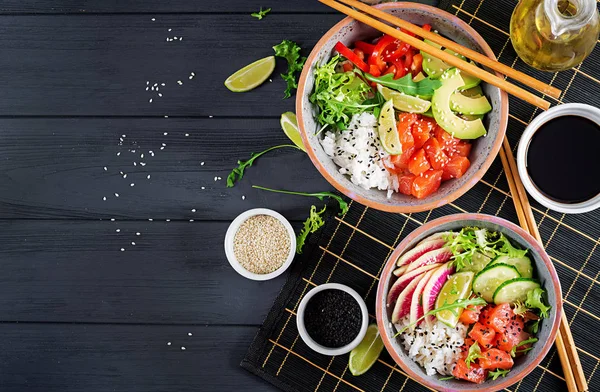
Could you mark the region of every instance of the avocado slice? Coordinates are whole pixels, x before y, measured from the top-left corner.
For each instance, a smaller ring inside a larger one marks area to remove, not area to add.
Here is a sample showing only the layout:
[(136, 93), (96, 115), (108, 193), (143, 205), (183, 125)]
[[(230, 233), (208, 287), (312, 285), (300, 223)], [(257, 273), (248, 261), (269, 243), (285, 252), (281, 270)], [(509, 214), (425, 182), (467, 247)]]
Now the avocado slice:
[(480, 86), (476, 86), (469, 89), (463, 90), (460, 93), (468, 97), (476, 97), (474, 98), (484, 95), (481, 87)]
[[(465, 83), (463, 87), (461, 87), (461, 90), (466, 90), (477, 86), (481, 83), (481, 79), (478, 78), (468, 73), (461, 70), (460, 72), (464, 82)], [(471, 64), (476, 66), (476, 64), (475, 63), (471, 61)]]
[[(437, 58), (422, 51), (421, 52), (423, 59), (422, 67), (425, 72), (430, 78), (435, 79), (439, 78), (446, 70), (452, 68), (452, 66)], [(462, 59), (462, 60), (466, 60), (465, 57), (449, 49), (443, 49), (445, 51)], [(424, 42), (441, 50), (441, 46), (429, 40), (425, 39)]]
[(453, 111), (468, 115), (483, 114), (487, 113), (492, 110), (492, 108), (488, 100), (485, 96), (473, 97), (468, 97), (464, 95), (459, 92), (455, 92), (450, 99), (450, 107)]
[(441, 76), (442, 84), (434, 93), (432, 99), (432, 109), (435, 120), (445, 131), (460, 139), (475, 139), (486, 134), (486, 130), (481, 119), (477, 119), (472, 121), (467, 121), (461, 118), (452, 112), (450, 105), (451, 96), (465, 84), (458, 69), (453, 68), (448, 70)]

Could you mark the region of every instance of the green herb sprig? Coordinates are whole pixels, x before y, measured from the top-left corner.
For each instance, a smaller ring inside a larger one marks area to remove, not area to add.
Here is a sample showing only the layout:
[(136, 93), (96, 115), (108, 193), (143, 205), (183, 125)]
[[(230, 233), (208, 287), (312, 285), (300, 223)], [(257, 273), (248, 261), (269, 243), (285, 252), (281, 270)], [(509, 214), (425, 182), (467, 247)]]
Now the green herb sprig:
[(255, 160), (266, 153), (276, 149), (286, 147), (293, 148), (303, 151), (295, 145), (277, 145), (269, 148), (261, 152), (257, 153), (251, 153), (251, 157), (249, 160), (245, 161), (238, 160), (238, 166), (231, 171), (227, 178), (227, 187), (234, 187), (235, 183), (243, 178), (245, 169), (249, 167), (253, 164)]
[(302, 250), (306, 240), (309, 234), (315, 232), (325, 224), (321, 216), (327, 210), (325, 205), (322, 210), (317, 212), (316, 208), (313, 204), (310, 210), (310, 214), (306, 221), (303, 223), (303, 227), (300, 232), (297, 236), (296, 245), (296, 254), (302, 254)]
[(397, 332), (393, 337), (397, 337), (409, 328), (417, 324), (426, 317), (437, 314), (437, 313), (442, 311), (447, 310), (451, 312), (458, 317), (459, 315), (457, 311), (459, 309), (464, 309), (470, 305), (476, 306), (485, 305), (488, 303), (482, 298), (480, 297), (475, 297), (471, 299), (458, 299), (450, 304), (446, 303), (439, 307), (426, 313), (422, 316), (418, 318), (415, 322), (409, 324)]
[(437, 379), (440, 381), (445, 381), (455, 379), (455, 377), (453, 376), (446, 376), (448, 377), (444, 377)]
[(524, 353), (532, 349), (534, 348), (532, 347), (525, 348), (521, 350), (517, 350), (517, 348), (527, 344), (532, 344), (537, 342), (539, 340), (536, 338), (531, 338), (521, 342), (516, 345), (511, 349), (510, 354), (513, 357), (515, 357), (517, 353)]
[(278, 193), (303, 196), (315, 197), (322, 201), (327, 197), (334, 199), (338, 202), (340, 209), (341, 210), (339, 214), (341, 216), (348, 212), (349, 207), (347, 202), (341, 197), (337, 195), (330, 192), (326, 192), (308, 193), (291, 191), (283, 190), (277, 190), (260, 186), (254, 185), (253, 184), (253, 188)]
[(502, 377), (506, 377), (506, 376), (510, 371), (510, 369), (497, 369), (494, 371), (490, 371), (488, 375), (488, 378), (492, 378), (492, 380), (496, 380), (497, 379), (501, 376)]
[(408, 95), (417, 96), (417, 95), (424, 96), (431, 96), (435, 90), (441, 86), (442, 82), (436, 79), (425, 78), (418, 82), (414, 82), (412, 75), (409, 73), (402, 78), (394, 79), (394, 74), (388, 74), (378, 77), (373, 76), (367, 73), (363, 74), (367, 80), (380, 84), (384, 86), (398, 91)]
[(550, 315), (548, 313), (551, 308), (551, 306), (545, 304), (542, 297), (544, 290), (538, 287), (532, 290), (527, 293), (527, 298), (524, 305), (531, 309), (538, 309), (540, 312), (540, 318), (546, 318)]
[(469, 348), (467, 356), (465, 360), (466, 367), (470, 369), (471, 362), (472, 363), (474, 363), (476, 359), (483, 358), (483, 357), (480, 346), (479, 346), (478, 342), (474, 342)]
[(296, 77), (296, 73), (301, 71), (306, 60), (306, 57), (301, 57), (300, 54), (301, 47), (296, 43), (289, 40), (285, 40), (273, 47), (276, 56), (287, 59), (288, 67), (287, 73), (280, 75), (287, 83), (287, 87), (284, 94), (284, 99), (291, 97), (292, 91), (298, 88)]
[(263, 11), (262, 6), (258, 12), (251, 13), (251, 16), (257, 18), (258, 20), (262, 20), (271, 10), (271, 8), (268, 8), (264, 10)]

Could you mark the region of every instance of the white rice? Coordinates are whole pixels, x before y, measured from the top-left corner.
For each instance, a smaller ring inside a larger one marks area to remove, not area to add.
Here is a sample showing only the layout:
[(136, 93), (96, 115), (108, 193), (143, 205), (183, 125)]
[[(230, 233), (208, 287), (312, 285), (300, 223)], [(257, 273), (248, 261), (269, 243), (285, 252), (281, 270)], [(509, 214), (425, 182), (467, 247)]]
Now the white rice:
[[(398, 337), (399, 341), (403, 345), (409, 356), (413, 360), (423, 367), (428, 375), (431, 376), (437, 373), (444, 375), (451, 375), (456, 363), (461, 358), (461, 351), (468, 327), (459, 322), (456, 328), (451, 328), (436, 320), (431, 326), (424, 322), (412, 330), (411, 328), (408, 329)], [(394, 326), (400, 330), (409, 324), (409, 317), (407, 316)]]
[(335, 132), (327, 131), (321, 141), (324, 150), (340, 168), (338, 172), (349, 176), (353, 183), (365, 189), (376, 188), (380, 190), (388, 190), (388, 197), (390, 197), (393, 190), (397, 190), (398, 186), (397, 178), (389, 174), (384, 165), (383, 160), (389, 156), (381, 146), (377, 132), (377, 120), (372, 113), (364, 113), (353, 116), (347, 130)]

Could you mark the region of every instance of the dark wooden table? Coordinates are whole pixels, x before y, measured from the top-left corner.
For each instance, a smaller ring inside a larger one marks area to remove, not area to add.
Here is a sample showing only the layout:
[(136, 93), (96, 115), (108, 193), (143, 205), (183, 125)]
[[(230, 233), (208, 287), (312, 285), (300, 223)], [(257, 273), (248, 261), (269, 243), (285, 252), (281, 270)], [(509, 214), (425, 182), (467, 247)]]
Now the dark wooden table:
[[(0, 391), (197, 391), (264, 390), (272, 388), (238, 366), (286, 276), (262, 283), (246, 280), (232, 270), (225, 259), (222, 242), (229, 222), (244, 210), (264, 206), (278, 210), (297, 225), (306, 218), (312, 199), (271, 194), (251, 189), (252, 184), (306, 191), (331, 190), (305, 155), (296, 151), (280, 151), (260, 159), (235, 189), (225, 188), (225, 178), (238, 159), (287, 141), (279, 126), (279, 114), (294, 109), (294, 99), (282, 100), (284, 84), (278, 74), (285, 70), (285, 62), (279, 60), (272, 82), (244, 95), (226, 91), (222, 82), (234, 71), (255, 60), (272, 54), (271, 47), (286, 38), (300, 43), (306, 55), (321, 35), (342, 17), (313, 0), (125, 1), (55, 0), (23, 1), (5, 0), (0, 7), (0, 221), (0, 336)], [(274, 10), (261, 22), (249, 16), (263, 6)], [(148, 88), (158, 83), (159, 93)]]

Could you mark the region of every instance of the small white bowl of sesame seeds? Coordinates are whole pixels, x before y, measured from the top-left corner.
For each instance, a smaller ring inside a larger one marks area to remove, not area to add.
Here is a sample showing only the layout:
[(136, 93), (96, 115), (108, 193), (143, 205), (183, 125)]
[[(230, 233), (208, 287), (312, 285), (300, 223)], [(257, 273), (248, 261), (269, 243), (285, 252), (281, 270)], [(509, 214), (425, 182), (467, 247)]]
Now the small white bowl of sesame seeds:
[(264, 208), (257, 208), (246, 211), (235, 218), (230, 225), (225, 236), (225, 252), (230, 265), (241, 275), (249, 279), (259, 281), (272, 279), (282, 274), (291, 264), (294, 258), (296, 249), (296, 239), (294, 231), (288, 220), (276, 211)]

